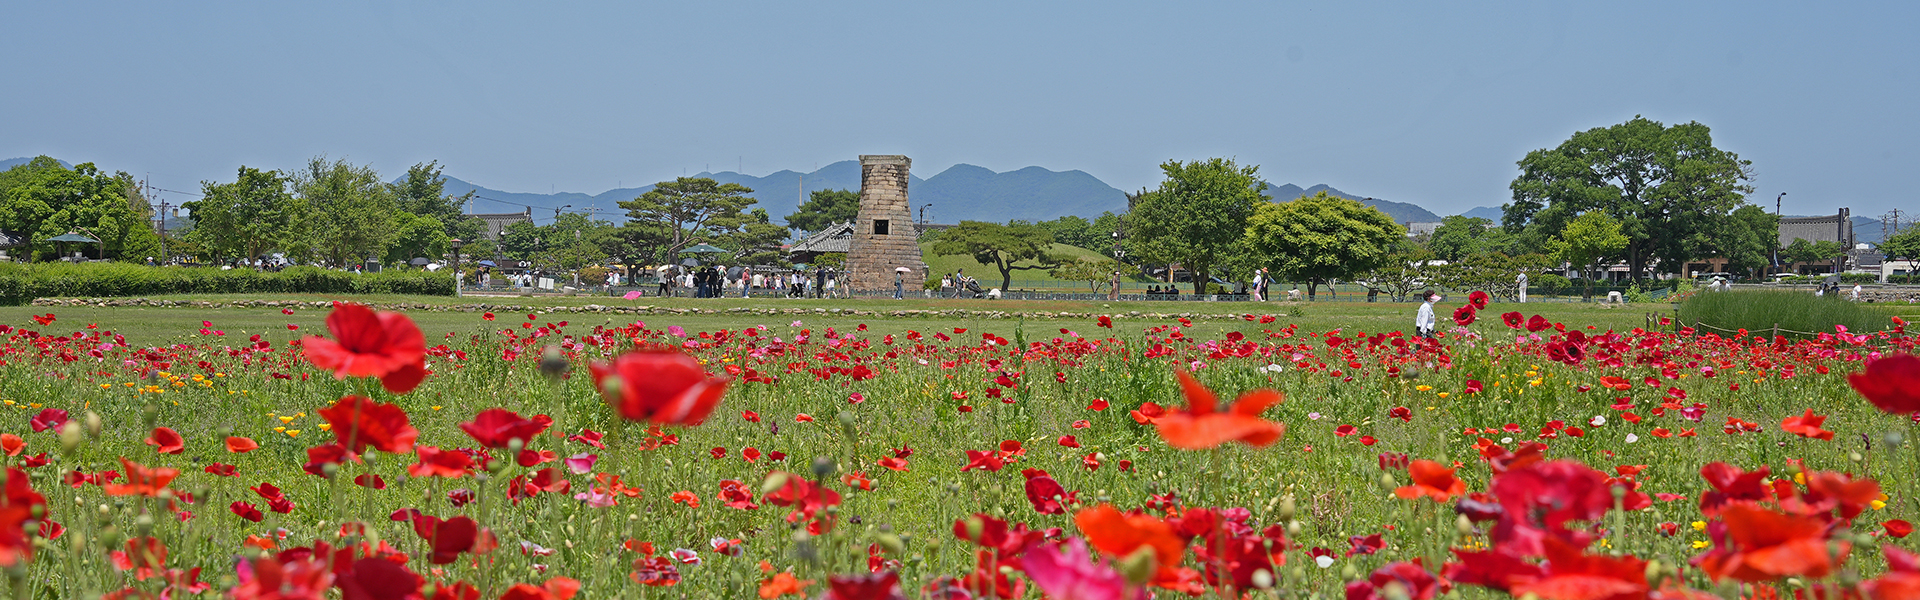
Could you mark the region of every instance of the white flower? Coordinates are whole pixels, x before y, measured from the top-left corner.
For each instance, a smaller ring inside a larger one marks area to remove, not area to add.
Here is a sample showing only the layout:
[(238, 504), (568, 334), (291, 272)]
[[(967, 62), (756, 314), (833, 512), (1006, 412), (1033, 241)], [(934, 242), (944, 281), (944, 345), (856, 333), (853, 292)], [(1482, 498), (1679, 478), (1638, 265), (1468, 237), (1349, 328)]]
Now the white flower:
[(1314, 561), (1317, 566), (1322, 569), (1330, 568), (1335, 561), (1333, 557), (1328, 555), (1321, 555), (1315, 557)]
[(1640, 438), (1635, 434), (1629, 433), (1625, 439), (1626, 443), (1635, 443)]
[(1500, 440), (1502, 444), (1510, 444), (1514, 441), (1512, 437), (1504, 437)]
[(1588, 420), (1591, 427), (1599, 427), (1604, 426), (1607, 420), (1603, 415), (1597, 415)]
[(1284, 371), (1284, 367), (1278, 364), (1270, 364), (1260, 369), (1263, 371), (1273, 373), (1280, 373)]

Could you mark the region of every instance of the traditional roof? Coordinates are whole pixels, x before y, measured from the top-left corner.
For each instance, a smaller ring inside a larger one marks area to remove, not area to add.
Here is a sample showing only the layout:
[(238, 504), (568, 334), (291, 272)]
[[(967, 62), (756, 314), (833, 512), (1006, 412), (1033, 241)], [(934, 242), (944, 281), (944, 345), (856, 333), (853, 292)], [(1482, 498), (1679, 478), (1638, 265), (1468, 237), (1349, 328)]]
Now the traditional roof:
[(6, 230), (0, 230), (0, 248), (9, 248), (24, 245), (26, 242), (26, 235)]
[(1828, 241), (1837, 242), (1849, 248), (1853, 248), (1855, 241), (1851, 218), (1848, 210), (1843, 208), (1838, 214), (1818, 217), (1784, 217), (1779, 219), (1778, 238), (1781, 247), (1790, 246), (1795, 239), (1804, 239), (1810, 242)]
[(787, 249), (790, 254), (809, 253), (848, 252), (850, 247), (855, 225), (851, 222), (833, 224), (809, 235)]

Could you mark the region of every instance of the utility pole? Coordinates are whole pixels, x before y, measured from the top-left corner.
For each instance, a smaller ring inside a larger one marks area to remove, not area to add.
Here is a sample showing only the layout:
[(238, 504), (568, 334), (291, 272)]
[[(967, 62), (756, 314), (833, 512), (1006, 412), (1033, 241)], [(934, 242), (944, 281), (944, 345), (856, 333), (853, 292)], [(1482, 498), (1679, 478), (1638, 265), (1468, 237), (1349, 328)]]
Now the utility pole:
[(1779, 251), (1779, 243), (1778, 222), (1781, 217), (1781, 209), (1784, 197), (1787, 192), (1781, 192), (1776, 198), (1776, 224), (1775, 241), (1771, 245), (1773, 249), (1773, 259), (1774, 273), (1777, 274), (1780, 268)]

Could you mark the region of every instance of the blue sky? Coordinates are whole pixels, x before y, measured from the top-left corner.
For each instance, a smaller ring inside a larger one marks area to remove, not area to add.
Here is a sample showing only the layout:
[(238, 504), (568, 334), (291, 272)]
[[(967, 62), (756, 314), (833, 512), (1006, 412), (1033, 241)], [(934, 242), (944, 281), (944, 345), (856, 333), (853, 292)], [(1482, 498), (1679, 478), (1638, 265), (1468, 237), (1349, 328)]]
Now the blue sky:
[(1697, 120), (1712, 127), (1717, 145), (1754, 162), (1758, 203), (1787, 191), (1787, 214), (1822, 214), (1847, 205), (1859, 216), (1920, 209), (1910, 185), (1920, 102), (1920, 3), (1656, 2), (1558, 3), (970, 2), (691, 2), (685, 3), (365, 2), (21, 3), (11, 7), (0, 49), (9, 59), (0, 82), (0, 158), (46, 154), (150, 177), (159, 188), (197, 191), (199, 180), (231, 180), (238, 165), (287, 169), (319, 154), (371, 164), (391, 177), (417, 161), (439, 160), (452, 176), (504, 190), (596, 192), (710, 170), (802, 171), (862, 154), (908, 154), (922, 178), (961, 162), (1003, 171), (1029, 166), (1086, 171), (1125, 191), (1158, 184), (1161, 161), (1226, 156), (1257, 165), (1268, 179), (1420, 204), (1443, 215), (1504, 202), (1523, 153), (1638, 115), (1669, 123)]

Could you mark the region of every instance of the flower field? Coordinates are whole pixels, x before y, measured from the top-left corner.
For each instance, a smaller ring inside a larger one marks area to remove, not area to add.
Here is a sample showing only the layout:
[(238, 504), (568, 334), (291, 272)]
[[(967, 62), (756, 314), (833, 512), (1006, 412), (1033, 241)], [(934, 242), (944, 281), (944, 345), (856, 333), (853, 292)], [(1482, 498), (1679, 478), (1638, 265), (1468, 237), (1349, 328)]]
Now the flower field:
[(148, 347), (53, 311), (0, 327), (0, 446), (8, 466), (0, 506), (0, 567), (8, 593), (19, 598), (520, 598), (1380, 598), (1920, 598), (1920, 561), (1908, 536), (1920, 502), (1914, 422), (1920, 407), (1920, 360), (1903, 322), (1866, 335), (1840, 330), (1810, 340), (1715, 335), (1678, 328), (1610, 330), (1520, 313), (1480, 317), (1485, 298), (1473, 296), (1436, 340), (1390, 331), (1306, 330), (1282, 317), (1252, 314), (1203, 338), (1192, 321), (1119, 318), (1024, 323), (1009, 334), (880, 318), (858, 324), (743, 321), (703, 332), (661, 322), (590, 326), (539, 313), (474, 315), (465, 331), (428, 338), (408, 315), (338, 304), (324, 326), (226, 336), (215, 310), (187, 340)]

